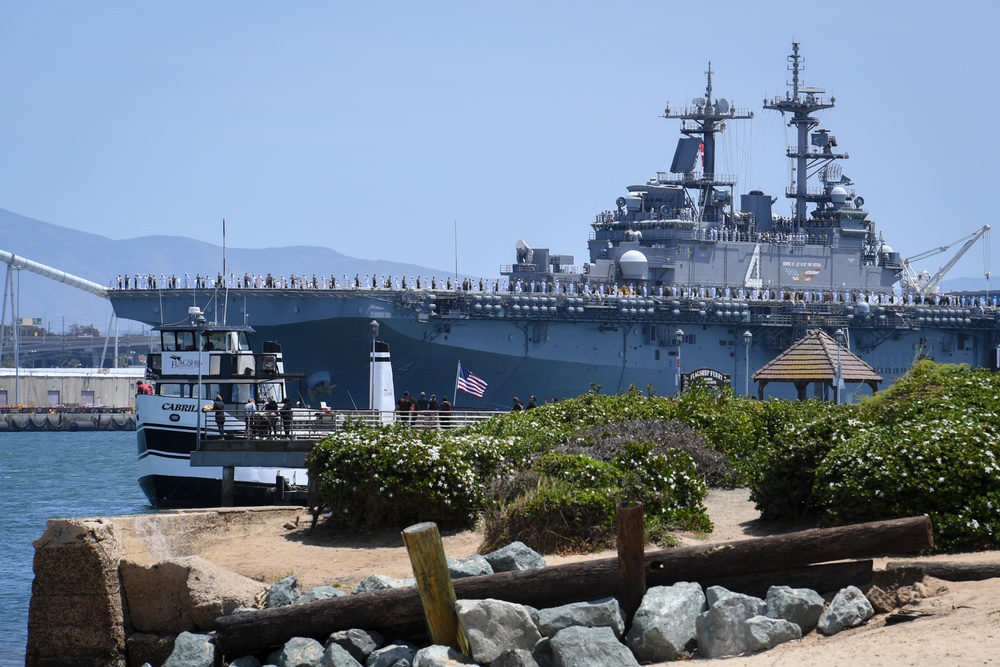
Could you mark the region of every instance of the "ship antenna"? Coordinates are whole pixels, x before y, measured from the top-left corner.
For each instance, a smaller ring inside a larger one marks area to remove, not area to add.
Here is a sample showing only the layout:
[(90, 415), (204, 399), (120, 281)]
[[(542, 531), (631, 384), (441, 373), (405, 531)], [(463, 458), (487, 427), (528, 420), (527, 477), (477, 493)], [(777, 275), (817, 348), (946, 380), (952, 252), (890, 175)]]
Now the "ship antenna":
[[(801, 78), (804, 60), (799, 53), (799, 42), (792, 42), (792, 54), (787, 57), (792, 77), (790, 84), (792, 90), (783, 97), (777, 96), (770, 101), (766, 100), (763, 108), (793, 115), (787, 124), (796, 128), (796, 145), (789, 149), (788, 156), (795, 160), (792, 186), (786, 192), (786, 197), (795, 200), (795, 209), (794, 220), (799, 228), (808, 220), (807, 205), (812, 196), (808, 193), (807, 182), (810, 173), (810, 167), (847, 158), (847, 153), (834, 153), (831, 149), (818, 154), (810, 150), (809, 134), (820, 122), (814, 113), (834, 107), (834, 98), (824, 99), (825, 90), (818, 87), (803, 85)], [(813, 173), (819, 173), (819, 169), (814, 169)], [(829, 147), (837, 145), (833, 142)]]

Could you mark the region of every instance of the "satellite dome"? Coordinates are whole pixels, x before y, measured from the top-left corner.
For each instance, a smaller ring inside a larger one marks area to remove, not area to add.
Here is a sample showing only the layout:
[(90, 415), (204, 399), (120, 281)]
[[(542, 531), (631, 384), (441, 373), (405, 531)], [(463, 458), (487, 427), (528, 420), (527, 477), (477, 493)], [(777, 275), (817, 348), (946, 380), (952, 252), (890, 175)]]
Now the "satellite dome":
[(839, 186), (835, 186), (831, 191), (831, 198), (834, 203), (839, 204), (843, 204), (847, 200), (848, 194), (845, 188)]
[(619, 264), (622, 274), (625, 279), (645, 279), (648, 261), (644, 254), (637, 250), (629, 250), (622, 255), (619, 260)]
[(892, 248), (887, 244), (883, 244), (882, 248), (882, 252), (886, 254), (888, 254), (894, 252)]

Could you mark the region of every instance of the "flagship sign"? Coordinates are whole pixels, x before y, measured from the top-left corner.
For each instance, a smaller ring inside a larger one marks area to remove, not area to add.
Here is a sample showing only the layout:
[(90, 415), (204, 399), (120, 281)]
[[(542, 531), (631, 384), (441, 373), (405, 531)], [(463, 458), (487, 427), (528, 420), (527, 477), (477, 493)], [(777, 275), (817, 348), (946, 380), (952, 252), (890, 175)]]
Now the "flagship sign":
[(730, 386), (731, 376), (709, 368), (702, 368), (681, 375), (681, 392), (685, 391), (691, 387), (694, 383), (700, 383), (712, 389), (717, 389)]
[(199, 365), (203, 369), (205, 368), (208, 355), (203, 352), (164, 352), (161, 357), (162, 361), (162, 375), (196, 375), (199, 371)]
[(782, 261), (782, 268), (786, 274), (795, 282), (809, 282), (821, 272), (822, 267), (822, 263), (818, 262), (804, 261)]

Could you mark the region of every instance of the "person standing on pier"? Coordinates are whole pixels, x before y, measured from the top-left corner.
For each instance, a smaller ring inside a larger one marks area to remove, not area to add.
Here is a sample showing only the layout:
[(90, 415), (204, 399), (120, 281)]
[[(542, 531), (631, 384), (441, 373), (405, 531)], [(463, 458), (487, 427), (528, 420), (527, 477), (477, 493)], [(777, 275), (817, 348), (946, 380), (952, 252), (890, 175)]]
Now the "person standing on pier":
[(213, 409), (218, 430), (221, 438), (224, 434), (225, 412), (225, 404), (220, 394), (216, 394), (213, 404)]

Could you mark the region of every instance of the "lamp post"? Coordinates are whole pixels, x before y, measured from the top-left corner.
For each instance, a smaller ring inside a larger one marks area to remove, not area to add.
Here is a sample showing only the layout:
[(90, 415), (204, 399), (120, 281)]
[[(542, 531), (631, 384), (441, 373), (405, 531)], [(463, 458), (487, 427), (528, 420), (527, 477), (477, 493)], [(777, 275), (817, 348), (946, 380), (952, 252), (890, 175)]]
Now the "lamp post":
[(835, 389), (835, 404), (839, 405), (841, 402), (841, 392), (843, 388), (843, 380), (841, 358), (841, 348), (845, 339), (845, 332), (841, 329), (837, 329), (835, 332), (835, 337), (837, 344), (837, 381)]
[(749, 397), (750, 374), (749, 355), (753, 336), (751, 332), (747, 330), (743, 334), (743, 338), (745, 350), (745, 395)]
[(369, 409), (375, 411), (375, 365), (376, 343), (379, 330), (379, 324), (376, 320), (372, 320), (369, 325), (369, 331), (372, 338), (372, 345), (370, 365), (370, 385), (369, 390), (370, 396)]
[(203, 402), (202, 373), (202, 359), (204, 347), (204, 333), (206, 320), (201, 310), (196, 306), (191, 306), (188, 311), (189, 315), (197, 327), (196, 346), (198, 356), (197, 361), (197, 406), (196, 417), (197, 421), (196, 436), (196, 450), (200, 451), (202, 428)]
[(681, 390), (681, 348), (683, 341), (684, 332), (678, 328), (675, 332), (674, 342), (677, 347), (676, 365), (675, 384), (677, 393), (679, 394)]

